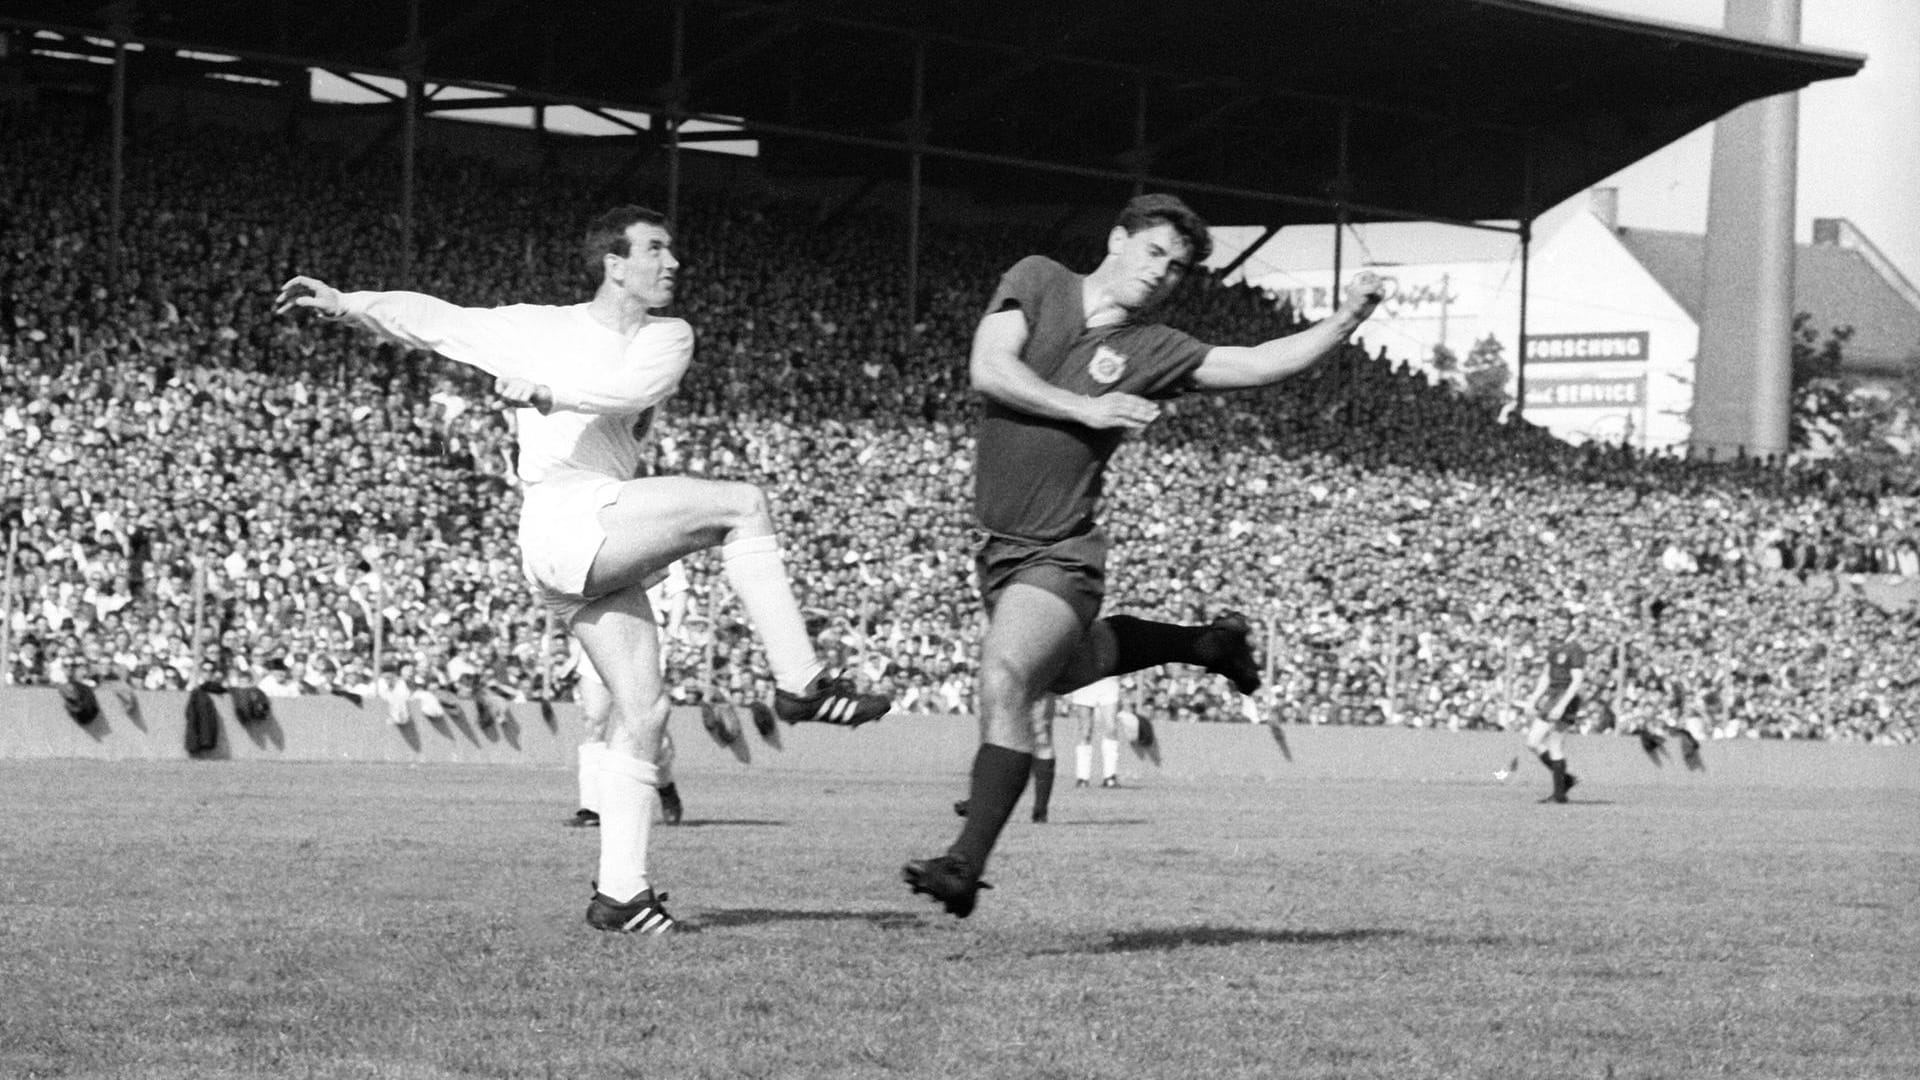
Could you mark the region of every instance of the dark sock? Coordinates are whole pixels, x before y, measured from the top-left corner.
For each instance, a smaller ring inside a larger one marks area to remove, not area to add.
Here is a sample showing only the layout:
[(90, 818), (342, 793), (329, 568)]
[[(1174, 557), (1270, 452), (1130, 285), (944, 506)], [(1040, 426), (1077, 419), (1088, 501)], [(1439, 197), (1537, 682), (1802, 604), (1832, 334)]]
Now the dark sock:
[(1121, 674), (1167, 663), (1178, 662), (1205, 666), (1210, 658), (1201, 655), (1208, 652), (1206, 638), (1210, 627), (1154, 622), (1124, 615), (1116, 615), (1104, 619), (1116, 639), (1116, 657), (1114, 667), (1108, 674)]
[(973, 764), (965, 824), (959, 837), (948, 851), (967, 860), (976, 874), (984, 870), (987, 859), (1014, 806), (1025, 789), (1035, 758), (1030, 754), (992, 744), (981, 744)]
[(1056, 759), (1035, 757), (1031, 769), (1034, 790), (1033, 795), (1032, 812), (1036, 819), (1043, 818), (1048, 814), (1051, 796), (1056, 774)]

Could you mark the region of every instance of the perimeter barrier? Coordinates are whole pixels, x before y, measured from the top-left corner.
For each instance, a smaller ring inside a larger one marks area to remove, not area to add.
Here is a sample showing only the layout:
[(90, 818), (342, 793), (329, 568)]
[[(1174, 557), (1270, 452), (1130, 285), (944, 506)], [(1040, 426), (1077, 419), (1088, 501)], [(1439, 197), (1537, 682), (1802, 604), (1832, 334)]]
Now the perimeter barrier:
[[(270, 715), (242, 724), (230, 695), (210, 694), (202, 734), (213, 734), (211, 750), (188, 754), (188, 693), (117, 688), (110, 684), (97, 690), (98, 715), (84, 725), (75, 720), (57, 689), (38, 687), (0, 689), (0, 759), (204, 760), (212, 768), (222, 761), (347, 762), (573, 768), (582, 729), (578, 708), (569, 703), (514, 702), (483, 711), (472, 701), (450, 702), (437, 718), (412, 708), (397, 725), (385, 701), (322, 696), (271, 699)], [(1523, 755), (1518, 734), (1389, 728), (1208, 723), (1157, 726), (1153, 750), (1122, 749), (1121, 779), (1131, 785), (1197, 779), (1398, 781), (1428, 783), (1491, 783), (1495, 773), (1519, 757), (1517, 782), (1544, 782), (1544, 769)], [(965, 777), (977, 736), (974, 719), (959, 716), (895, 715), (854, 731), (818, 725), (780, 726), (767, 740), (738, 709), (739, 737), (728, 747), (709, 734), (696, 708), (678, 708), (671, 721), (679, 771), (769, 770)], [(1705, 744), (1701, 771), (1689, 771), (1674, 752), (1662, 767), (1652, 764), (1633, 737), (1571, 736), (1568, 754), (1588, 791), (1611, 785), (1679, 784), (1920, 790), (1920, 746), (1773, 740), (1723, 740)], [(1063, 729), (1059, 755), (1066, 769), (1073, 758), (1069, 730)]]

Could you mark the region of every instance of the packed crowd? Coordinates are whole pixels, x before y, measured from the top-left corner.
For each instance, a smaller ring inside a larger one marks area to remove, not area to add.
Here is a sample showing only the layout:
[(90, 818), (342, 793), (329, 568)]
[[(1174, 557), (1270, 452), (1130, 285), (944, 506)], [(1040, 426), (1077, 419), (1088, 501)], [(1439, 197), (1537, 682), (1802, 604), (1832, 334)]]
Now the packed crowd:
[[(273, 287), (297, 270), (352, 288), (398, 288), (397, 235), (382, 193), (325, 149), (146, 121), (130, 148), (119, 273), (108, 243), (105, 167), (73, 109), (47, 104), (8, 108), (0, 157), (0, 488), (11, 558), (4, 677), (15, 684), (115, 678), (153, 688), (245, 681), (277, 693), (374, 692), (383, 680), (436, 695), (562, 696), (568, 691), (567, 645), (530, 601), (513, 554), (512, 435), (473, 372), (268, 312)], [(1505, 727), (1538, 670), (1534, 623), (1556, 608), (1575, 612), (1599, 682), (1586, 724), (1632, 730), (1652, 719), (1697, 715), (1717, 734), (1911, 741), (1920, 735), (1920, 632), (1913, 613), (1870, 603), (1858, 583), (1920, 575), (1920, 486), (1884, 468), (1696, 462), (1602, 447), (1568, 447), (1523, 424), (1501, 423), (1426, 375), (1354, 347), (1341, 362), (1253, 397), (1185, 399), (1117, 459), (1106, 515), (1118, 545), (1109, 608), (1193, 621), (1236, 607), (1264, 623), (1272, 678), (1252, 711), (1297, 722)], [(904, 712), (969, 712), (978, 605), (971, 586), (969, 332), (997, 273), (1026, 251), (1011, 233), (930, 223), (916, 323), (900, 316), (903, 243), (896, 221), (860, 218), (823, 230), (807, 206), (693, 194), (679, 221), (685, 315), (701, 334), (693, 373), (656, 429), (659, 470), (754, 480), (774, 497), (794, 578), (828, 655), (891, 691)], [(446, 159), (423, 166), (411, 287), (463, 303), (571, 302), (587, 295), (570, 233), (602, 197), (561, 177), (517, 178)], [(689, 614), (669, 645), (670, 675), (680, 697), (757, 698), (765, 676), (716, 566), (694, 559)], [(1215, 342), (1259, 340), (1284, 316), (1256, 292), (1197, 279), (1169, 319)], [(1166, 719), (1240, 719), (1246, 712), (1218, 680), (1176, 670), (1135, 679), (1133, 707)]]

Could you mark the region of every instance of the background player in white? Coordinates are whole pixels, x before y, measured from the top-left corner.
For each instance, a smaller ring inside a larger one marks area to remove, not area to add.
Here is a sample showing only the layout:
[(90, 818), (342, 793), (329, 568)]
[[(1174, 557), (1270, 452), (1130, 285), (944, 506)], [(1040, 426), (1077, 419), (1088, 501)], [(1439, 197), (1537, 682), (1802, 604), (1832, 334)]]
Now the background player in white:
[(1098, 739), (1101, 762), (1101, 787), (1118, 787), (1119, 740), (1117, 727), (1121, 688), (1119, 676), (1108, 676), (1070, 692), (1067, 699), (1078, 724), (1078, 740), (1075, 753), (1076, 787), (1087, 787), (1091, 779), (1095, 740)]
[(674, 393), (691, 359), (694, 332), (684, 320), (654, 314), (672, 302), (679, 264), (667, 219), (653, 210), (624, 205), (599, 216), (585, 230), (585, 252), (598, 286), (588, 303), (466, 308), (415, 292), (342, 292), (315, 278), (298, 275), (282, 285), (275, 312), (306, 309), (481, 369), (495, 377), (494, 391), (517, 408), (520, 477), (525, 491), (518, 532), (524, 571), (541, 599), (578, 640), (607, 684), (614, 708), (599, 776), (601, 858), (586, 921), (597, 929), (662, 933), (675, 925), (651, 886), (647, 862), (667, 713), (657, 629), (644, 589), (670, 562), (698, 550), (721, 546), (727, 577), (763, 642), (777, 688), (773, 711), (787, 722), (814, 720), (852, 726), (877, 718), (889, 708), (885, 698), (858, 694), (848, 679), (829, 678), (817, 656), (792, 592), (764, 493), (750, 484), (671, 476), (634, 477), (642, 449), (632, 430), (647, 411)]

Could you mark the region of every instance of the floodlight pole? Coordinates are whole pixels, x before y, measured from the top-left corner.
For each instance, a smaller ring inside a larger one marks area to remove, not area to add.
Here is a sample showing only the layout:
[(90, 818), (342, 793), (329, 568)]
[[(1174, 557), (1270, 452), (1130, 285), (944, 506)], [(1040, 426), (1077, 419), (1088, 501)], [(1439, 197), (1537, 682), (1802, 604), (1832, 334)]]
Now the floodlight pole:
[(1352, 111), (1350, 106), (1343, 105), (1339, 114), (1337, 130), (1337, 171), (1334, 179), (1335, 217), (1333, 277), (1333, 294), (1338, 300), (1343, 270), (1343, 240), (1349, 221), (1347, 199), (1350, 194), (1350, 134)]
[(1513, 416), (1516, 420), (1524, 420), (1526, 396), (1526, 367), (1528, 343), (1528, 311), (1530, 287), (1530, 252), (1533, 222), (1535, 213), (1533, 204), (1534, 142), (1530, 136), (1526, 141), (1523, 158), (1521, 212), (1518, 233), (1520, 245), (1520, 289), (1518, 309), (1518, 337), (1515, 355), (1516, 389)]
[(680, 130), (685, 114), (685, 85), (684, 80), (686, 9), (686, 0), (676, 0), (666, 120), (668, 128), (667, 141), (666, 212), (669, 220), (678, 220), (678, 202), (681, 174), (681, 153)]
[(1133, 170), (1134, 176), (1130, 193), (1135, 197), (1142, 195), (1146, 189), (1144, 179), (1147, 148), (1146, 143), (1149, 96), (1145, 69), (1139, 69), (1136, 79), (1136, 106), (1134, 130)]
[(408, 31), (406, 53), (405, 95), (403, 101), (402, 128), (400, 234), (400, 281), (404, 287), (413, 283), (414, 196), (419, 114), (420, 110), (422, 65), (420, 31), (420, 0), (411, 0), (408, 6)]
[[(1331, 286), (1332, 303), (1336, 313), (1341, 301), (1344, 233), (1348, 224), (1347, 199), (1350, 193), (1350, 161), (1351, 107), (1343, 104), (1338, 116), (1336, 174), (1334, 180), (1335, 216), (1333, 276)], [(1348, 427), (1354, 426), (1354, 402), (1357, 379), (1357, 361), (1350, 350), (1343, 350), (1342, 370)]]
[[(914, 40), (912, 97), (912, 111), (909, 126), (909, 189), (908, 196), (904, 320), (899, 342), (903, 353), (911, 349), (917, 320), (917, 296), (922, 216), (924, 148), (927, 126), (924, 109), (927, 51), (925, 35), (919, 35)], [(924, 19), (924, 10), (917, 13)]]
[(113, 68), (111, 114), (111, 154), (109, 271), (110, 287), (117, 292), (122, 278), (125, 168), (125, 139), (127, 106), (128, 28), (116, 24), (114, 28), (115, 58)]

